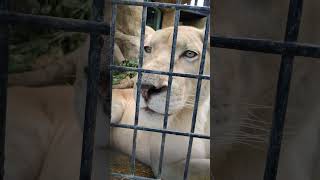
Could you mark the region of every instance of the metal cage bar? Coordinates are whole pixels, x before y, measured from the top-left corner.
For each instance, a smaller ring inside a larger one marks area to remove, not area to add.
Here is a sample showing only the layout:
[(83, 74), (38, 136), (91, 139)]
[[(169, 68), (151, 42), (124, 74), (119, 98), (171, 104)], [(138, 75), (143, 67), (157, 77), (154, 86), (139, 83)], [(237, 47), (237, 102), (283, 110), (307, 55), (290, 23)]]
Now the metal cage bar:
[[(4, 180), (4, 176), (5, 150), (5, 144), (6, 126), (6, 122), (7, 100), (7, 92), (8, 70), (9, 53), (8, 40), (8, 25), (2, 25), (4, 26), (0, 26), (0, 180)], [(8, 9), (8, 1), (6, 0), (0, 0), (0, 10), (7, 11)]]
[[(100, 60), (101, 52), (103, 45), (103, 39), (101, 35), (97, 33), (90, 33), (90, 46), (88, 58), (88, 71), (87, 90), (85, 110), (85, 115), (83, 135), (82, 151), (80, 173), (80, 180), (90, 180), (91, 178), (92, 166), (92, 162), (94, 150), (94, 140), (96, 121), (97, 98), (98, 92), (98, 83), (100, 72)], [(102, 22), (104, 17), (104, 0), (94, 0), (92, 4), (92, 17), (95, 21)]]
[(112, 4), (112, 12), (110, 32), (110, 36), (111, 40), (110, 42), (111, 48), (110, 46), (111, 50), (111, 54), (110, 55), (112, 59), (111, 60), (111, 65), (115, 64), (114, 63), (114, 53), (115, 37), (116, 26), (117, 10), (117, 6), (116, 4)]
[[(290, 54), (284, 53), (282, 56), (279, 75), (277, 88), (276, 99), (274, 110), (272, 126), (268, 151), (267, 155), (267, 159), (264, 176), (264, 180), (276, 180), (278, 164), (280, 154), (282, 137), (286, 114), (287, 105), (289, 93), (290, 86), (290, 82), (292, 73), (294, 56)], [(285, 41), (292, 42), (297, 41), (299, 32), (300, 23), (302, 12), (303, 0), (290, 0), (290, 3), (286, 30)]]
[(210, 7), (203, 7), (187, 5), (177, 4), (168, 3), (150, 2), (145, 2), (147, 1), (142, 2), (126, 0), (112, 0), (113, 3), (125, 5), (142, 6), (146, 7), (163, 8), (169, 8), (179, 10), (189, 10), (192, 12), (198, 12), (206, 15), (210, 15)]
[(147, 131), (159, 133), (174, 134), (172, 135), (185, 136), (192, 137), (206, 139), (210, 139), (210, 136), (199, 134), (193, 133), (189, 133), (177, 131), (154, 128), (150, 128), (141, 126), (136, 126), (124, 124), (113, 124), (112, 122), (111, 126), (113, 127), (124, 128), (131, 129), (135, 129), (143, 131)]
[[(210, 21), (210, 16), (208, 16), (206, 22), (204, 37), (204, 41), (202, 49), (202, 53), (201, 60), (200, 64), (199, 75), (201, 75), (204, 73), (204, 69), (205, 65), (206, 55), (208, 44), (209, 33)], [(196, 94), (195, 99), (193, 112), (192, 119), (192, 123), (190, 132), (194, 134), (196, 122), (198, 109), (198, 105), (200, 98), (201, 87), (202, 83), (202, 79), (198, 79), (196, 90)], [(184, 180), (187, 180), (190, 161), (192, 148), (193, 142), (193, 137), (190, 137), (189, 140), (187, 156), (186, 161), (187, 161), (186, 164), (184, 172)]]
[(191, 78), (196, 79), (200, 78), (206, 80), (210, 80), (210, 76), (206, 75), (200, 75), (184, 73), (178, 73), (174, 72), (170, 73), (165, 71), (149, 70), (148, 69), (136, 68), (120, 66), (113, 65), (112, 68), (115, 71), (130, 71), (139, 72), (139, 71), (144, 73), (153, 74), (165, 75), (169, 76), (170, 75), (180, 77)]
[[(173, 78), (172, 74), (174, 66), (174, 60), (175, 56), (178, 32), (178, 28), (180, 17), (180, 10), (176, 10), (175, 14), (174, 23), (174, 29), (172, 43), (171, 54), (169, 68), (168, 86), (167, 90), (165, 106), (165, 111), (163, 123), (163, 129), (167, 129), (169, 107), (171, 92), (171, 90)], [(162, 136), (160, 150), (160, 157), (158, 171), (158, 177), (160, 178), (162, 171), (163, 159), (165, 144), (166, 137), (166, 133), (162, 133)], [(178, 4), (182, 3), (180, 1), (182, 0), (177, 0), (177, 4)]]
[[(286, 52), (296, 56), (311, 57), (316, 58), (320, 58), (320, 46), (318, 45), (301, 43), (293, 42), (283, 42), (265, 39), (248, 38), (234, 37), (224, 37), (215, 35), (210, 37), (210, 46), (212, 47), (232, 49), (258, 52), (274, 54), (283, 54), (286, 50)], [(108, 24), (100, 22), (81, 20), (66, 18), (52, 17), (48, 16), (34, 15), (19, 13), (9, 12), (0, 10), (0, 24), (19, 24), (41, 26), (45, 26), (48, 28), (58, 29), (66, 31), (83, 32), (95, 32), (103, 34), (109, 35), (109, 30), (110, 28)]]
[[(147, 15), (147, 7), (145, 6), (143, 6), (142, 17), (141, 23), (140, 46), (139, 59), (138, 68), (142, 68), (143, 63), (144, 47), (144, 40)], [(140, 96), (141, 91), (140, 93), (142, 78), (142, 72), (138, 71), (137, 91), (136, 96), (136, 104), (135, 113), (134, 126), (138, 126), (139, 116)], [(131, 157), (132, 155), (131, 162), (131, 174), (134, 175), (135, 175), (136, 149), (136, 141), (138, 130), (136, 129), (134, 129), (133, 140), (132, 150)]]
[(210, 37), (210, 45), (211, 47), (231, 49), (246, 51), (250, 51), (264, 53), (275, 54), (279, 54), (281, 55), (285, 53), (297, 56), (316, 58), (320, 58), (320, 45), (308, 44), (295, 42), (285, 41), (287, 42), (276, 41), (265, 39), (258, 39), (238, 37), (226, 37), (214, 35)]
[(0, 9), (0, 24), (22, 24), (22, 25), (43, 27), (55, 29), (60, 29), (66, 31), (78, 32), (82, 32), (93, 33), (109, 34), (110, 26), (104, 22), (100, 22), (85, 20), (66, 18), (48, 16), (40, 15), (34, 15), (21, 13), (2, 11)]

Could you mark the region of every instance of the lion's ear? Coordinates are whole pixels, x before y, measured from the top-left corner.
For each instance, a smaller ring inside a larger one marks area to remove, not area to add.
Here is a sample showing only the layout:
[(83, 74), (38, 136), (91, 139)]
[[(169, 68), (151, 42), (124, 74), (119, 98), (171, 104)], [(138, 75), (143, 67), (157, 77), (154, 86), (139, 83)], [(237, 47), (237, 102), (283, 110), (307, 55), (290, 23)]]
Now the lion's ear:
[[(201, 40), (204, 41), (205, 32), (206, 28), (205, 27), (197, 30), (199, 30)], [(208, 37), (210, 33), (210, 27), (208, 30)]]
[(203, 22), (202, 27), (197, 26), (199, 27), (197, 28), (199, 31), (201, 40), (204, 41), (204, 39), (206, 27), (208, 27), (208, 36), (210, 33), (210, 25), (206, 23), (208, 23), (208, 19), (207, 18), (203, 18), (202, 21)]
[(150, 26), (146, 25), (146, 29), (145, 27), (146, 33), (147, 31), (150, 32), (155, 32), (155, 30)]
[(148, 44), (151, 38), (151, 37), (155, 32), (155, 31), (152, 27), (148, 26), (146, 26), (145, 31), (145, 44)]

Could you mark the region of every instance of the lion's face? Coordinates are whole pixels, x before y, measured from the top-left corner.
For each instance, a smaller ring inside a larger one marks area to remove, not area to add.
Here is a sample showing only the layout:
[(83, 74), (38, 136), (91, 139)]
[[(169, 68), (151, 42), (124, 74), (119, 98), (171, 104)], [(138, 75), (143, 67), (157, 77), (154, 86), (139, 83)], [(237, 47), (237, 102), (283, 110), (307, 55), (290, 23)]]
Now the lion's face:
[[(204, 31), (191, 27), (183, 26), (179, 26), (177, 39), (176, 50), (174, 60), (174, 67), (173, 72), (178, 73), (198, 74), (201, 58), (204, 35), (203, 37)], [(173, 27), (157, 31), (146, 39), (145, 46), (143, 67), (144, 69), (168, 72), (170, 64), (172, 40), (173, 38)], [(165, 108), (168, 85), (168, 80), (169, 76), (143, 73), (141, 83), (140, 108), (152, 111), (156, 113), (163, 114), (165, 113)], [(183, 108), (193, 106), (197, 83), (197, 79), (194, 79), (182, 77), (176, 77), (174, 76), (172, 81), (171, 92), (169, 107), (169, 115), (177, 112)], [(209, 75), (209, 53), (207, 53), (204, 73)], [(208, 82), (205, 82), (202, 89), (207, 88)]]

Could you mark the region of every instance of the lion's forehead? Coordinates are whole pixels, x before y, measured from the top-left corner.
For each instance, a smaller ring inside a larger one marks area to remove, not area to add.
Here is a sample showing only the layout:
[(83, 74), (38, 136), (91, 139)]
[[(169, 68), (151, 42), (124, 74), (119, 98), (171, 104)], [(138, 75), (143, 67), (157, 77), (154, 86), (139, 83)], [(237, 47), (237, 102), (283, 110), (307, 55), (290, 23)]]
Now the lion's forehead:
[[(202, 46), (202, 42), (201, 37), (199, 33), (195, 28), (191, 27), (178, 27), (178, 32), (176, 46), (179, 49), (184, 49), (184, 50), (188, 49), (201, 50)], [(169, 47), (173, 46), (172, 45), (173, 39), (173, 28), (171, 27), (172, 28), (167, 28), (156, 31), (153, 35), (150, 42), (150, 45), (154, 47), (159, 47), (163, 48), (164, 46)]]

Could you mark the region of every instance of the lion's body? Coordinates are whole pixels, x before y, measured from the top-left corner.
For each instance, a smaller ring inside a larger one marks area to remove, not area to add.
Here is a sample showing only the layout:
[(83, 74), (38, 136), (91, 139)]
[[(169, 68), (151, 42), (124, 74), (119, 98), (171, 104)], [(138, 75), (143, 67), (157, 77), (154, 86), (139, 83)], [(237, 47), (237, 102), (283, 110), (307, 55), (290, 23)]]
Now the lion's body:
[(73, 101), (73, 90), (72, 86), (59, 86), (55, 87), (37, 88), (15, 87), (8, 88), (8, 105), (6, 131), (6, 148), (5, 171), (5, 179), (10, 180), (60, 180), (75, 179), (79, 176), (81, 145), (81, 129), (75, 117)]
[[(137, 159), (148, 165), (150, 165), (157, 174), (158, 168), (158, 160), (160, 156), (161, 133), (155, 133), (144, 131), (139, 131), (137, 138)], [(186, 159), (189, 139), (186, 137), (174, 135), (167, 135), (166, 138), (163, 169), (170, 168), (170, 164), (174, 165), (175, 162), (180, 162)], [(124, 110), (121, 117), (117, 123), (133, 125), (134, 124), (135, 110), (134, 90), (130, 89), (128, 90), (118, 90), (113, 98), (113, 106), (117, 106), (114, 108), (120, 108)], [(129, 130), (114, 128), (111, 131), (112, 146), (115, 147), (125, 153), (131, 154), (132, 150), (133, 130)], [(192, 116), (192, 109), (186, 109), (168, 118), (168, 129), (170, 130), (184, 132), (189, 132), (191, 128)], [(151, 114), (148, 111), (140, 110), (139, 115), (139, 126), (162, 129), (164, 116), (160, 115), (159, 116)], [(192, 153), (192, 158), (196, 159), (200, 159), (209, 163), (209, 140), (204, 141), (199, 139), (194, 139)], [(198, 121), (195, 133), (209, 135), (209, 132), (204, 132), (204, 123), (208, 122), (199, 122), (202, 120), (208, 120), (208, 115), (204, 113), (209, 107), (209, 100), (206, 104), (199, 108)], [(170, 174), (171, 179), (182, 177), (184, 165), (181, 165), (176, 171), (174, 176)], [(204, 167), (198, 167), (199, 170)], [(125, 98), (121, 97), (125, 96)]]

